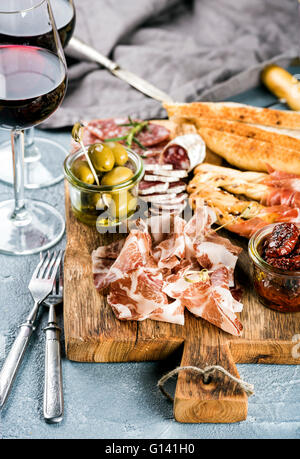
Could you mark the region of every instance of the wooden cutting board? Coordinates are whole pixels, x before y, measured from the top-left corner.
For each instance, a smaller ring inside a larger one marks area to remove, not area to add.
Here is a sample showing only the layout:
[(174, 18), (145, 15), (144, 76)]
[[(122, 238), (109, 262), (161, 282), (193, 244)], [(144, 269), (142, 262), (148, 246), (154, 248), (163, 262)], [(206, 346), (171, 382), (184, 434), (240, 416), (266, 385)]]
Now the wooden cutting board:
[[(91, 250), (120, 236), (100, 235), (96, 230), (85, 225), (76, 220), (71, 211), (68, 192), (66, 187), (66, 215), (67, 243), (65, 259), (64, 318), (66, 354), (70, 360), (82, 362), (115, 362), (144, 361), (165, 359), (182, 345), (183, 349), (181, 365), (192, 365), (200, 367), (216, 364), (221, 365), (238, 378), (235, 363), (265, 363), (300, 364), (300, 358), (293, 358), (292, 349), (296, 344), (293, 340), (293, 336), (300, 333), (300, 313), (289, 314), (277, 313), (262, 306), (257, 299), (252, 288), (246, 240), (240, 238), (230, 238), (233, 242), (244, 247), (244, 251), (240, 258), (237, 268), (237, 277), (244, 290), (243, 300), (244, 306), (240, 319), (244, 326), (243, 338), (236, 338), (218, 329), (201, 318), (197, 318), (186, 311), (184, 326), (148, 320), (140, 322), (122, 322), (116, 319), (105, 298), (94, 289), (91, 265)], [(209, 384), (204, 384), (201, 376), (185, 371), (180, 373), (177, 384), (174, 403), (174, 415), (176, 420), (182, 422), (223, 422), (227, 423), (245, 420), (247, 415), (247, 396), (227, 377), (217, 372), (213, 375)]]

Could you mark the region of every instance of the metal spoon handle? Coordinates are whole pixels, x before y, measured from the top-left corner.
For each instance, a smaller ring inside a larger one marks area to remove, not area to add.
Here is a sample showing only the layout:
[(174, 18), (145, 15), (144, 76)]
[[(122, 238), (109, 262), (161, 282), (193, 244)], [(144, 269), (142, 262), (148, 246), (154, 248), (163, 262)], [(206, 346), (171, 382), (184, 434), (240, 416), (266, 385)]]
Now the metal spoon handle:
[(45, 370), (44, 401), (44, 417), (47, 422), (52, 423), (59, 423), (63, 418), (64, 407), (63, 398), (62, 375), (60, 343), (60, 329), (55, 322), (49, 322), (47, 327), (45, 328), (46, 338)]

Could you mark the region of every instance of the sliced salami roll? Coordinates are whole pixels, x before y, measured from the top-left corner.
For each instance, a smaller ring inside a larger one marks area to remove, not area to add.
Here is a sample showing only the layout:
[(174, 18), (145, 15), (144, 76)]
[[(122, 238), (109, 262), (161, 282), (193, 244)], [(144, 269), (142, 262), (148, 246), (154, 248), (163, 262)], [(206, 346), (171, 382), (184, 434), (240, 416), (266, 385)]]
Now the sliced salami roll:
[(162, 202), (169, 202), (171, 198), (172, 199), (175, 199), (177, 195), (175, 194), (177, 193), (168, 194), (164, 193), (162, 194), (158, 193), (154, 193), (152, 194), (146, 195), (142, 195), (141, 198), (142, 199), (147, 202), (151, 203)]
[(169, 185), (167, 182), (155, 181), (156, 182), (146, 181), (142, 180), (139, 184), (139, 194), (142, 195), (147, 195), (155, 193), (165, 193), (168, 189)]
[(156, 175), (148, 173), (144, 176), (143, 180), (146, 181), (152, 182), (155, 181), (172, 182), (176, 182), (178, 181), (178, 177), (169, 177)]
[(205, 144), (202, 138), (197, 134), (187, 134), (182, 136), (179, 136), (170, 141), (164, 149), (162, 155), (162, 163), (167, 164), (172, 164), (174, 167), (174, 169), (185, 169), (190, 172), (195, 166), (203, 162), (205, 158), (206, 150)]

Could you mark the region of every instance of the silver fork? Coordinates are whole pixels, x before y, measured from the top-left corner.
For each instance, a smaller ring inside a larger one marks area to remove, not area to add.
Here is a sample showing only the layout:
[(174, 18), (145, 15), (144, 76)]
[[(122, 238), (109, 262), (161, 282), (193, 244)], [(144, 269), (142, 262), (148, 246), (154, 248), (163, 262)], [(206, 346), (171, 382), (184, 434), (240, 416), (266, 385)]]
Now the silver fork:
[(63, 400), (62, 370), (61, 365), (60, 340), (61, 329), (58, 327), (55, 309), (57, 305), (61, 304), (63, 300), (63, 263), (61, 262), (57, 273), (56, 280), (53, 287), (52, 292), (46, 299), (43, 304), (49, 307), (48, 326), (44, 329), (46, 336), (45, 369), (44, 398), (43, 409), (45, 422), (56, 423), (60, 422), (63, 418), (64, 405)]
[(34, 300), (34, 306), (31, 311), (25, 322), (19, 326), (20, 330), (6, 359), (0, 373), (0, 408), (4, 405), (13, 383), (18, 369), (20, 365), (32, 334), (35, 329), (34, 325), (40, 305), (46, 298), (51, 293), (56, 276), (56, 274), (62, 258), (63, 251), (59, 251), (57, 255), (56, 251), (52, 254), (49, 252), (44, 256), (37, 266), (33, 274), (28, 287)]

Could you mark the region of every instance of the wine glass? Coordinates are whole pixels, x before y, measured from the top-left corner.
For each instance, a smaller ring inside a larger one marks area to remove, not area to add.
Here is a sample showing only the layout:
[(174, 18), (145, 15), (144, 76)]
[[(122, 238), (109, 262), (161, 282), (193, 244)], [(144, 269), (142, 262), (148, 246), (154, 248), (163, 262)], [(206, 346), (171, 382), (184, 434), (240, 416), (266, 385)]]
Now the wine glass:
[[(50, 186), (62, 180), (63, 176), (61, 165), (69, 151), (63, 145), (52, 139), (48, 138), (44, 135), (35, 136), (34, 128), (32, 127), (24, 131), (25, 146), (24, 159), (24, 182), (25, 188), (34, 189)], [(75, 8), (73, 0), (50, 0), (51, 5), (62, 46), (65, 47), (71, 39), (75, 26), (76, 17)], [(10, 141), (0, 143), (0, 155), (1, 159), (0, 180), (10, 184), (13, 184), (13, 172), (11, 164), (11, 146)], [(21, 35), (26, 37), (26, 44), (34, 45), (40, 45), (47, 37), (47, 29), (43, 29), (40, 24), (32, 24), (30, 30), (22, 27), (17, 33), (18, 37)], [(0, 36), (10, 34), (6, 27), (5, 17), (0, 24)]]
[[(13, 161), (14, 183), (14, 200), (0, 202), (0, 252), (8, 254), (28, 254), (35, 253), (48, 248), (57, 243), (64, 233), (64, 220), (57, 210), (48, 204), (37, 200), (25, 200), (24, 193), (24, 130), (40, 123), (49, 117), (60, 105), (65, 95), (67, 83), (67, 70), (63, 51), (49, 0), (11, 0), (0, 6), (0, 127), (5, 129), (10, 130)], [(37, 28), (44, 32), (34, 46), (28, 43), (27, 37)]]

